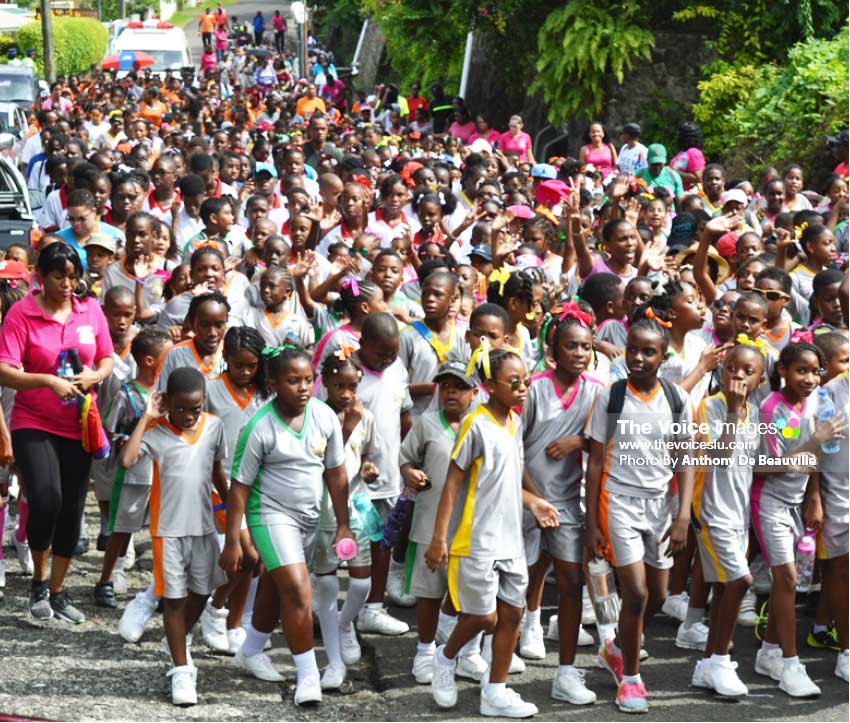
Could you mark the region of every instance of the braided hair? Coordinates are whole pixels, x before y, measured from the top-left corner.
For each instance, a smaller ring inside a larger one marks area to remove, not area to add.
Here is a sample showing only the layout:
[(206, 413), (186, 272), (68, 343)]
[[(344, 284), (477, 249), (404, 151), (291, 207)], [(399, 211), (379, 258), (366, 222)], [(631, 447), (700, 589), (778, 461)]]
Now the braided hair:
[(269, 397), (269, 390), (265, 367), (263, 363), (263, 351), (266, 345), (262, 335), (255, 329), (245, 326), (231, 327), (225, 335), (223, 351), (225, 358), (231, 357), (241, 351), (247, 351), (255, 355), (259, 362), (253, 381), (257, 391), (261, 397)]
[(533, 280), (531, 276), (521, 271), (513, 271), (503, 285), (500, 281), (491, 281), (487, 288), (487, 301), (496, 304), (505, 308), (509, 299), (514, 298), (527, 302), (529, 307), (533, 307)]

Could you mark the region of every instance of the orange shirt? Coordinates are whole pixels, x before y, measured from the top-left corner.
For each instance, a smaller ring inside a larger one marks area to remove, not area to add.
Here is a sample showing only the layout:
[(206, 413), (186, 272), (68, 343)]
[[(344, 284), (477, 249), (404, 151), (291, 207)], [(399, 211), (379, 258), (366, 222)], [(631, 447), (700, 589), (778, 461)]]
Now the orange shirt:
[(168, 108), (166, 104), (161, 101), (157, 100), (152, 105), (142, 102), (139, 107), (139, 115), (147, 122), (152, 122), (158, 127), (160, 127), (162, 122), (162, 115), (168, 112)]
[(200, 16), (199, 21), (202, 34), (203, 33), (213, 33), (216, 25), (215, 16), (212, 14), (207, 14), (205, 13)]
[(296, 109), (296, 114), (305, 119), (317, 111), (324, 113), (326, 112), (326, 107), (324, 102), (320, 97), (315, 97), (311, 99), (306, 96), (302, 96), (297, 102)]

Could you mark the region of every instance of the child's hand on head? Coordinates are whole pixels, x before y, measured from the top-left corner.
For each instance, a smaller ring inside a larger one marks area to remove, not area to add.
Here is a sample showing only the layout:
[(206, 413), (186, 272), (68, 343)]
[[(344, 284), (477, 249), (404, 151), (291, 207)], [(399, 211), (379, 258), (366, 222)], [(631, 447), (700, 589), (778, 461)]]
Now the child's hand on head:
[(152, 419), (158, 419), (164, 416), (166, 412), (166, 407), (164, 397), (161, 392), (153, 392), (148, 399), (145, 410), (145, 414)]

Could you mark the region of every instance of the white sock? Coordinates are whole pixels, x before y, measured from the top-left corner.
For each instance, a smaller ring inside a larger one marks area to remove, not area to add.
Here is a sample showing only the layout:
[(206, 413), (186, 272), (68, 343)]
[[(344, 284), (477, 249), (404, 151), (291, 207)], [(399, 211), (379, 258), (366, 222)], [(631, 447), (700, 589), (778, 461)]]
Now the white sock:
[(599, 635), (600, 641), (614, 640), (616, 632), (616, 626), (613, 624), (603, 624), (597, 623), (597, 630)]
[(125, 571), (126, 557), (117, 557), (113, 571)]
[(433, 654), (436, 649), (436, 645), (434, 641), (428, 643), (417, 642), (417, 655), (422, 654)]
[(559, 665), (559, 674), (562, 673), (569, 672), (567, 671), (575, 670), (575, 665), (571, 664), (569, 665)]
[(494, 695), (500, 691), (506, 688), (506, 683), (487, 683), (484, 689), (484, 696), (490, 697)]
[(244, 657), (250, 657), (263, 652), (266, 643), (271, 636), (271, 632), (264, 632), (256, 630), (250, 623), (245, 628), (246, 632), (246, 636), (242, 646), (241, 652)]
[(453, 629), (457, 622), (457, 617), (450, 615), (441, 610), (440, 609), (438, 619), (438, 629), (449, 630)]
[(245, 620), (250, 620), (252, 616), (256, 596), (258, 587), (259, 578), (258, 576), (251, 579), (242, 618)]
[(783, 657), (783, 664), (785, 670), (796, 664), (799, 663), (799, 656), (794, 656), (792, 657)]
[(336, 575), (319, 575), (317, 579), (315, 592), (316, 596), (317, 610), (323, 640), (329, 664), (336, 667), (344, 665), (341, 656), (338, 616), (338, 605), (339, 583)]
[(710, 664), (715, 665), (722, 665), (730, 663), (731, 659), (730, 655), (723, 655), (713, 654), (709, 660)]
[(291, 655), (296, 668), (297, 683), (311, 676), (319, 677), (319, 672), (314, 649), (310, 649), (304, 653)]
[(622, 681), (637, 684), (642, 683), (640, 674), (639, 673), (633, 676), (625, 675), (622, 676)]
[(483, 636), (483, 632), (481, 632), (476, 635), (461, 648), (458, 654), (458, 657), (469, 657), (480, 653), (481, 643)]
[(450, 665), (453, 659), (447, 658), (444, 653), (445, 647), (446, 646), (442, 646), (436, 650), (437, 660), (442, 665)]
[(582, 600), (589, 599), (589, 592), (588, 588), (586, 585), (582, 586)]
[(533, 611), (528, 609), (526, 612), (526, 618), (525, 622), (527, 627), (540, 625), (541, 609), (539, 608)]
[(774, 644), (763, 640), (762, 642), (761, 649), (766, 651), (775, 650), (779, 649), (779, 644)]
[(383, 602), (376, 602), (370, 603), (368, 602), (364, 604), (365, 609), (376, 611), (383, 609)]
[(403, 576), (405, 572), (405, 563), (399, 562), (391, 558), (390, 562), (389, 571), (389, 575), (396, 575)]
[(158, 604), (159, 597), (154, 594), (154, 585), (153, 580), (148, 587), (144, 592), (144, 596), (148, 603), (153, 604)]
[(348, 628), (356, 618), (365, 603), (371, 589), (371, 578), (360, 579), (349, 578), (349, 586), (342, 608), (339, 615), (339, 624), (341, 627)]

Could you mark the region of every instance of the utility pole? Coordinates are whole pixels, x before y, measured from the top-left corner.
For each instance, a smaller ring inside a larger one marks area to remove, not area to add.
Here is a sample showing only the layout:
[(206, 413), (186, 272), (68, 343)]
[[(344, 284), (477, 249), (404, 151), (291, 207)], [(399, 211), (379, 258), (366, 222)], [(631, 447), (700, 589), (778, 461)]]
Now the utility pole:
[(54, 42), (52, 24), (52, 13), (50, 0), (41, 0), (41, 16), (43, 43), (43, 66), (45, 78), (48, 83), (52, 83), (56, 77), (54, 58)]

